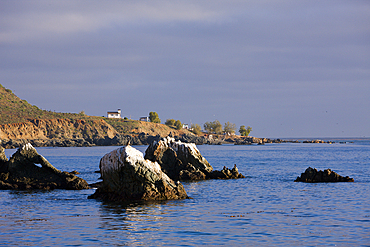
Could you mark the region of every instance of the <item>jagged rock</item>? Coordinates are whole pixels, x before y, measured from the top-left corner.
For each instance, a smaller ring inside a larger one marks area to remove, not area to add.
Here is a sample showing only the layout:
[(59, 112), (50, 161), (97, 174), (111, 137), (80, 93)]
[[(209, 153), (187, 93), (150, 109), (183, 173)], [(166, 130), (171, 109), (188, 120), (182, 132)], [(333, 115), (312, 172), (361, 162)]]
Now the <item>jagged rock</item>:
[(89, 198), (101, 199), (111, 201), (151, 200), (162, 200), (183, 199), (188, 197), (183, 186), (180, 182), (175, 182), (171, 179), (162, 171), (160, 166), (157, 162), (153, 162), (149, 160), (145, 160), (142, 153), (136, 149), (130, 146), (126, 146), (115, 150), (105, 155), (100, 162), (100, 170), (103, 181), (93, 195), (89, 196)]
[(4, 148), (0, 146), (0, 173), (5, 172), (6, 172), (6, 164), (8, 161), (7, 157), (6, 157)]
[(176, 180), (202, 180), (206, 178), (209, 173), (213, 171), (212, 167), (204, 157), (202, 156), (194, 143), (183, 143), (180, 141), (176, 141), (175, 138), (167, 137), (159, 141), (155, 141), (150, 144), (145, 153), (145, 159), (148, 159), (154, 162), (158, 162), (162, 168), (162, 169), (171, 179)]
[(326, 182), (354, 182), (354, 179), (347, 176), (345, 177), (341, 176), (338, 174), (334, 172), (329, 169), (327, 169), (323, 171), (319, 171), (315, 168), (310, 167), (306, 169), (304, 173), (301, 173), (301, 176), (296, 178), (295, 182), (305, 182), (309, 183)]
[(316, 140), (306, 140), (302, 142), (305, 143), (329, 143), (330, 144), (334, 142), (328, 141), (327, 141), (315, 139)]
[(233, 169), (230, 170), (230, 169), (224, 166), (222, 170), (220, 171), (216, 170), (212, 172), (209, 176), (210, 178), (215, 179), (230, 179), (245, 178), (245, 176), (240, 173), (239, 173), (238, 169), (235, 164), (233, 168)]
[[(88, 185), (86, 181), (70, 173), (60, 171), (50, 164), (42, 155), (38, 154), (36, 149), (29, 143), (19, 148), (8, 161), (4, 162), (1, 167), (0, 182), (0, 189), (78, 189), (89, 189)], [(34, 164), (40, 164), (40, 167)]]
[(171, 178), (175, 180), (200, 180), (220, 178), (228, 179), (233, 178), (243, 178), (244, 176), (238, 172), (236, 166), (231, 170), (225, 167), (220, 171), (214, 171), (212, 166), (208, 162), (201, 154), (194, 143), (184, 143), (180, 141), (176, 141), (175, 138), (167, 137), (157, 142), (153, 142), (147, 149), (145, 153), (145, 158), (154, 162), (158, 162), (161, 166), (163, 171)]

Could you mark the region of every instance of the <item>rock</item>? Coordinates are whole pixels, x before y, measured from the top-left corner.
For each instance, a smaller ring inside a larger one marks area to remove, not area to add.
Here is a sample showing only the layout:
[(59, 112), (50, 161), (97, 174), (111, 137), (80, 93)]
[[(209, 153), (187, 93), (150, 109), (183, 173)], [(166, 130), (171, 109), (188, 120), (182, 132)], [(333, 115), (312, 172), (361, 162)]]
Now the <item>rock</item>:
[(220, 171), (214, 171), (212, 166), (208, 162), (201, 154), (194, 143), (185, 143), (178, 141), (171, 137), (167, 137), (157, 142), (153, 142), (147, 149), (145, 153), (145, 158), (159, 163), (162, 169), (171, 179), (184, 181), (185, 180), (200, 180), (221, 178), (225, 179), (238, 178), (244, 178), (244, 176), (238, 172), (236, 166), (231, 170), (225, 167)]
[(157, 162), (153, 162), (144, 158), (142, 153), (136, 149), (130, 146), (126, 146), (115, 150), (103, 156), (100, 162), (100, 170), (103, 180), (94, 194), (88, 198), (101, 199), (111, 201), (154, 200), (167, 200), (188, 198), (184, 188), (182, 184), (171, 179), (163, 172), (160, 166)]
[(309, 183), (326, 182), (354, 182), (354, 179), (347, 176), (345, 177), (341, 176), (338, 174), (334, 172), (329, 169), (327, 169), (323, 171), (319, 171), (315, 168), (308, 167), (305, 171), (305, 172), (301, 174), (301, 177), (296, 177), (298, 178), (294, 181), (297, 182), (305, 182)]
[(153, 162), (158, 162), (162, 169), (171, 179), (176, 180), (202, 180), (206, 178), (213, 170), (212, 166), (208, 162), (201, 154), (194, 143), (185, 143), (178, 141), (171, 137), (167, 137), (159, 141), (155, 141), (150, 144), (145, 153), (145, 159), (149, 159)]
[(331, 144), (335, 142), (329, 141), (327, 141), (315, 139), (316, 140), (306, 140), (302, 142), (305, 143), (327, 143)]
[[(88, 185), (86, 181), (74, 175), (67, 172), (61, 172), (50, 164), (42, 155), (38, 154), (36, 149), (29, 143), (19, 148), (7, 162), (3, 163), (0, 176), (0, 189), (44, 189), (48, 190), (53, 189), (89, 189)], [(36, 165), (40, 163), (41, 167)]]
[(212, 172), (209, 176), (213, 179), (230, 179), (245, 178), (245, 176), (240, 173), (239, 173), (238, 169), (235, 164), (233, 169), (231, 170), (228, 168), (224, 166), (222, 170), (221, 171), (217, 171), (217, 170)]
[(0, 173), (8, 171), (7, 170), (7, 164), (8, 160), (5, 154), (5, 152), (4, 148), (0, 146)]

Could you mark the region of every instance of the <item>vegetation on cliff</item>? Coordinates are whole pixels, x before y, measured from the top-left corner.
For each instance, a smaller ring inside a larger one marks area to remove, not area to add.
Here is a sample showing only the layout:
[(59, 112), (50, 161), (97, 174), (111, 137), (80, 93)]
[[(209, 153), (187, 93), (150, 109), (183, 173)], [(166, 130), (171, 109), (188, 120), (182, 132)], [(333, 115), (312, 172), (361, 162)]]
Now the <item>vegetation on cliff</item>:
[[(115, 119), (85, 115), (82, 111), (80, 114), (68, 113), (60, 113), (43, 110), (30, 104), (26, 101), (19, 98), (9, 89), (4, 88), (0, 83), (0, 139), (5, 140), (39, 140), (35, 145), (50, 145), (49, 142), (41, 141), (40, 140), (62, 140), (62, 144), (57, 145), (64, 145), (65, 139), (74, 142), (65, 145), (75, 145), (76, 141), (80, 145), (87, 145), (91, 144), (104, 145), (116, 145), (127, 142), (123, 136), (131, 136), (136, 137), (144, 134), (145, 136), (141, 138), (141, 142), (148, 136), (159, 136), (164, 137), (170, 135), (171, 131), (175, 135), (191, 134), (186, 130), (177, 130), (173, 127), (170, 127), (159, 123), (147, 122), (124, 119)], [(8, 146), (17, 146), (17, 144), (9, 144)]]
[(159, 135), (163, 137), (170, 135), (170, 133), (177, 135), (190, 134), (190, 131), (183, 129), (178, 130), (175, 126), (169, 126), (164, 124), (148, 122), (132, 120), (122, 119), (104, 118), (104, 120), (114, 128), (119, 134), (124, 135), (136, 135), (141, 133), (145, 133), (149, 135)]
[(44, 110), (41, 109), (34, 105), (29, 104), (26, 100), (22, 100), (18, 97), (9, 89), (7, 89), (0, 84), (0, 109), (1, 107), (0, 116), (0, 125), (6, 124), (19, 123), (27, 122), (34, 119), (68, 119), (91, 120), (95, 120), (100, 119), (97, 117), (87, 116), (82, 113), (81, 114), (69, 113), (60, 113)]
[[(85, 115), (84, 112), (78, 114), (74, 113), (60, 113), (43, 110), (30, 104), (26, 101), (19, 98), (9, 89), (4, 88), (0, 83), (0, 145), (7, 148), (12, 148), (17, 147), (29, 141), (33, 146), (78, 146), (101, 145), (126, 145), (129, 143), (133, 145), (145, 145), (164, 137), (171, 136), (175, 137), (182, 141), (203, 144), (239, 143), (241, 144), (252, 143), (264, 143), (270, 140), (244, 139), (240, 139), (240, 136), (232, 135), (220, 135), (223, 131), (222, 125), (219, 121), (207, 122), (204, 126), (209, 135), (206, 135), (201, 132), (201, 127), (197, 124), (192, 124), (192, 132), (182, 127), (181, 121), (177, 120), (166, 121), (168, 124), (161, 124), (157, 113), (153, 112), (149, 113), (151, 122), (140, 121), (117, 118), (109, 118)], [(225, 125), (224, 132), (229, 133), (235, 133), (235, 125), (228, 122)]]

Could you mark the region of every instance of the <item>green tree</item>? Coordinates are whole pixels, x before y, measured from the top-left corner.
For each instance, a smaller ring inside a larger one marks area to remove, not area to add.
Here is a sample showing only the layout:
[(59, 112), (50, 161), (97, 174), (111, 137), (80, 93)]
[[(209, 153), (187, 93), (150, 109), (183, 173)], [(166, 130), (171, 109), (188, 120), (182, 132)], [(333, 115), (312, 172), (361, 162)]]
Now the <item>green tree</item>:
[(222, 133), (222, 127), (221, 123), (217, 120), (216, 120), (212, 122), (206, 122), (204, 125), (204, 129), (209, 133), (213, 133), (218, 134)]
[(201, 134), (201, 126), (198, 124), (191, 124), (191, 130), (194, 134), (198, 135)]
[(183, 129), (182, 128), (182, 124), (180, 120), (176, 120), (175, 124), (174, 124), (177, 130)]
[(224, 128), (224, 132), (227, 134), (234, 134), (236, 131), (236, 125), (232, 123), (228, 122), (226, 124), (225, 122)]
[(208, 132), (208, 133), (212, 133), (213, 129), (212, 128), (212, 123), (211, 122), (208, 122), (204, 123), (204, 130)]
[(165, 123), (165, 125), (170, 126), (170, 127), (175, 125), (175, 122), (177, 122), (173, 119), (167, 119)]
[(243, 136), (248, 136), (252, 130), (253, 129), (249, 126), (248, 125), (247, 130), (243, 124), (241, 127), (240, 125), (239, 133)]
[(161, 120), (160, 120), (157, 112), (150, 112), (149, 115), (150, 122), (157, 123), (161, 123)]

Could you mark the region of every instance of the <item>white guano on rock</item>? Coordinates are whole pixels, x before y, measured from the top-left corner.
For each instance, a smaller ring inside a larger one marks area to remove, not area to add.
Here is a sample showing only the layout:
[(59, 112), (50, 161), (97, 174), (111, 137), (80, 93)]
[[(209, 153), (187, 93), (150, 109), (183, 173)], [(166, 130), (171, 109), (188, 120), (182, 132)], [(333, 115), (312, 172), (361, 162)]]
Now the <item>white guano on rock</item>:
[(165, 174), (158, 163), (144, 159), (143, 154), (138, 150), (130, 146), (126, 146), (112, 151), (109, 153), (103, 156), (100, 162), (100, 170), (103, 180), (102, 184), (90, 198), (97, 198), (110, 201), (150, 200), (184, 199), (188, 197), (181, 183), (176, 183)]

